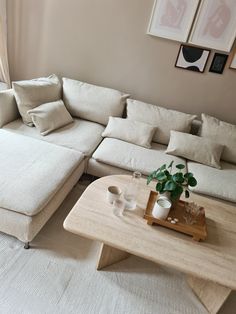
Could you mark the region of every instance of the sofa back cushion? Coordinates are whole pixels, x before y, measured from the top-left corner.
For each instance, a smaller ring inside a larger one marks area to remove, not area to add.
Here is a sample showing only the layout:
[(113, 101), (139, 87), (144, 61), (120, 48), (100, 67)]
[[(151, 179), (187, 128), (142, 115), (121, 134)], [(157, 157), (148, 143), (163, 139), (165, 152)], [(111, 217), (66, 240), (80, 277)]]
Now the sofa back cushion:
[(33, 122), (31, 116), (26, 112), (44, 103), (52, 102), (61, 99), (61, 85), (59, 80), (57, 76), (53, 74), (47, 78), (45, 77), (29, 80), (13, 82), (12, 84), (18, 108), (21, 115), (24, 123), (30, 126), (33, 126)]
[(135, 100), (129, 99), (127, 101), (127, 118), (133, 120), (139, 121), (150, 124), (158, 128), (157, 129), (154, 135), (153, 141), (159, 143), (168, 145), (170, 137), (170, 130), (174, 130), (182, 132), (189, 133), (191, 129), (192, 122), (196, 117), (196, 115), (192, 115), (172, 110)]
[(19, 114), (13, 91), (12, 89), (7, 89), (9, 90), (0, 91), (0, 128), (6, 124), (14, 120), (16, 120), (19, 116)]
[(66, 78), (63, 78), (63, 99), (66, 106), (69, 111), (73, 116), (105, 125), (107, 125), (110, 116), (121, 117), (123, 113), (126, 100), (129, 96), (118, 91), (113, 89), (98, 86)]
[(166, 153), (172, 155), (182, 157), (194, 161), (219, 169), (221, 169), (220, 160), (221, 156), (224, 146), (213, 141), (207, 138), (203, 138), (198, 136), (184, 133), (176, 131), (171, 131), (171, 135), (169, 144), (167, 148)]
[(236, 125), (234, 125), (227, 123), (205, 114), (202, 114), (202, 121), (203, 121), (200, 133), (200, 136), (211, 139), (225, 146), (222, 155), (221, 159), (225, 161), (230, 162), (236, 164)]
[(115, 117), (110, 117), (109, 120), (108, 124), (106, 128), (102, 134), (103, 137), (107, 137), (119, 139), (127, 142), (131, 143), (148, 148), (151, 148), (151, 144), (153, 136), (155, 131), (155, 127), (145, 123), (137, 121), (132, 121), (128, 119), (117, 118)]
[(55, 130), (62, 127), (67, 125), (73, 122), (73, 119), (70, 114), (67, 110), (62, 100), (57, 101), (43, 104), (29, 111), (28, 112), (32, 119), (34, 124), (41, 134), (42, 135), (46, 135)]

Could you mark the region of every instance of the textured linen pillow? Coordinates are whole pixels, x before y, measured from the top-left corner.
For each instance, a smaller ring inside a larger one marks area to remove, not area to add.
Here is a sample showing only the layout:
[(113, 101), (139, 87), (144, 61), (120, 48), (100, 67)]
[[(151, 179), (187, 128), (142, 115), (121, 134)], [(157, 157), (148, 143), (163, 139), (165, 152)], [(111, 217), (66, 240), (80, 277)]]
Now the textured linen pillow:
[(189, 133), (191, 128), (192, 121), (196, 118), (196, 115), (192, 115), (172, 110), (135, 100), (129, 99), (127, 101), (127, 118), (130, 119), (150, 124), (157, 127), (153, 140), (155, 142), (168, 145), (170, 136), (170, 130), (175, 130), (177, 131)]
[(18, 118), (19, 116), (19, 114), (13, 91), (14, 90), (10, 89), (8, 90), (0, 91), (0, 128), (6, 124)]
[(118, 91), (113, 89), (98, 86), (89, 84), (75, 80), (63, 78), (63, 99), (67, 108), (72, 115), (83, 119), (91, 121), (101, 123), (99, 124), (107, 125), (110, 116), (114, 116), (121, 117), (123, 113), (126, 100), (129, 96)]
[(28, 111), (28, 113), (32, 119), (33, 122), (36, 127), (40, 131), (41, 135), (46, 135), (54, 130), (64, 126), (74, 121), (73, 120), (73, 119), (67, 110), (62, 100), (43, 104), (33, 109)]
[(12, 84), (19, 112), (22, 117), (24, 123), (29, 126), (34, 126), (30, 115), (26, 112), (44, 103), (56, 101), (61, 99), (61, 85), (59, 80), (57, 76), (54, 74), (46, 78), (44, 77), (31, 80), (13, 82)]
[(205, 114), (202, 114), (202, 121), (203, 121), (200, 133), (200, 136), (206, 138), (214, 140), (216, 142), (221, 144), (225, 146), (222, 155), (221, 159), (225, 161), (230, 162), (236, 164), (236, 125), (234, 125), (227, 123)]
[(190, 160), (198, 162), (202, 164), (221, 169), (220, 163), (220, 159), (224, 146), (220, 144), (214, 142), (208, 139), (202, 138), (198, 136), (193, 135), (175, 131), (171, 131), (171, 135), (169, 144), (167, 148), (166, 153), (171, 155), (183, 157)]
[(151, 146), (151, 142), (156, 128), (148, 124), (136, 121), (133, 121), (126, 119), (110, 117), (109, 120), (108, 124), (106, 128), (102, 134), (103, 137), (109, 137), (118, 139), (131, 143), (148, 148), (152, 147)]

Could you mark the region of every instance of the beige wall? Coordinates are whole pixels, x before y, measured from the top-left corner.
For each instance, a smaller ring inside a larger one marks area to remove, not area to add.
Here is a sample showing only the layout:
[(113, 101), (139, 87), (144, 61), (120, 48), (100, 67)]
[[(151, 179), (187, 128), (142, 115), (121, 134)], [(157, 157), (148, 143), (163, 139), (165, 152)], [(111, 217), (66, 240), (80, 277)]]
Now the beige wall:
[[(236, 123), (236, 70), (229, 70), (227, 65), (223, 75), (208, 73), (210, 61), (204, 74), (197, 73), (175, 68), (174, 66), (179, 47), (179, 43), (150, 36), (145, 34), (152, 8), (153, 0), (8, 0), (9, 60), (12, 80), (17, 80), (47, 75), (53, 72), (59, 75), (77, 79), (118, 89), (131, 94), (133, 98), (191, 113), (205, 112), (230, 122)], [(213, 56), (212, 52), (210, 62)]]

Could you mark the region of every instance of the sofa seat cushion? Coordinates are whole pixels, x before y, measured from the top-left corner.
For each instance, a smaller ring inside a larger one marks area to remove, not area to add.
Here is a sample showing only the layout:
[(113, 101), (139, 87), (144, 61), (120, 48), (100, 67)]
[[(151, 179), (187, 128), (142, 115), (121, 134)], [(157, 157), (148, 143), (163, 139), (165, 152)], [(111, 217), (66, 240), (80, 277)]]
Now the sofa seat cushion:
[(233, 202), (236, 202), (236, 165), (224, 162), (221, 162), (221, 170), (204, 165), (197, 163), (188, 161), (190, 162), (187, 163), (188, 171), (193, 173), (196, 178), (198, 182), (197, 186), (191, 190), (198, 193), (204, 194), (218, 198)]
[(140, 171), (142, 174), (147, 175), (165, 163), (169, 164), (173, 159), (176, 164), (179, 163), (186, 165), (185, 159), (165, 154), (166, 146), (155, 143), (152, 143), (152, 148), (150, 149), (142, 147), (129, 143), (117, 139), (109, 138), (105, 138), (94, 153), (92, 157), (96, 160), (101, 162), (107, 164), (120, 168), (131, 171)]
[(104, 126), (96, 123), (78, 119), (74, 119), (74, 123), (72, 123), (66, 126), (56, 130), (46, 136), (42, 136), (36, 128), (30, 128), (23, 124), (22, 120), (18, 119), (6, 125), (5, 125), (3, 129), (21, 134), (32, 137), (52, 143), (58, 145), (74, 149), (82, 153), (86, 156), (91, 155), (102, 140), (102, 136), (101, 135), (104, 130)]
[(76, 169), (84, 159), (83, 155), (75, 150), (69, 149), (55, 145), (3, 130), (0, 130), (0, 145), (1, 149), (0, 154), (0, 207), (9, 210), (30, 216), (38, 214), (48, 203)]

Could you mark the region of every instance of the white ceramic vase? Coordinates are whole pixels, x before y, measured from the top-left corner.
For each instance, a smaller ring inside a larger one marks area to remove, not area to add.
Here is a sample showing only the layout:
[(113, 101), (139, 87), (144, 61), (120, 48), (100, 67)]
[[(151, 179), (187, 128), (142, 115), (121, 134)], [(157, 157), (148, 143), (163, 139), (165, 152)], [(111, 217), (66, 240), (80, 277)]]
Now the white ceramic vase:
[(159, 198), (155, 203), (152, 213), (153, 217), (164, 220), (166, 219), (168, 215), (172, 204), (171, 203), (167, 198)]

